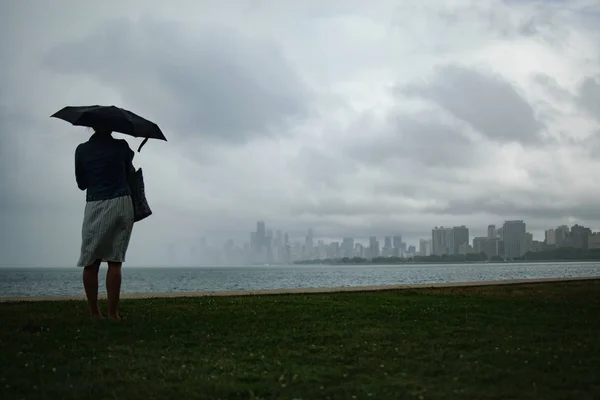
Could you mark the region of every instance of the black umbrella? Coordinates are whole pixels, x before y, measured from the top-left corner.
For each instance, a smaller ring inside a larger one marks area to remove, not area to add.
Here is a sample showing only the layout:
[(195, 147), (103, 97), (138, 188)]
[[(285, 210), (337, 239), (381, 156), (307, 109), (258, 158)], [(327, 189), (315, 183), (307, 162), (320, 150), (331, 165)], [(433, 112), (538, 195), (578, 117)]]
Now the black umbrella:
[(113, 131), (137, 137), (146, 138), (139, 147), (138, 153), (149, 138), (167, 141), (165, 136), (156, 124), (128, 110), (114, 106), (107, 106), (94, 105), (90, 106), (67, 106), (50, 116), (67, 121), (76, 126), (99, 127)]

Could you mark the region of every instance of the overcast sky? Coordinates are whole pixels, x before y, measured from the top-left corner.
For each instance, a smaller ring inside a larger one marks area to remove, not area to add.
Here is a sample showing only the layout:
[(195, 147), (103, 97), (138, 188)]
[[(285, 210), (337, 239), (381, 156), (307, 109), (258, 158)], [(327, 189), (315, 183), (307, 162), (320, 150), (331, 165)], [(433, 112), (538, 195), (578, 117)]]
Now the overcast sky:
[[(260, 218), (271, 228), (289, 231), (292, 236), (304, 235), (311, 226), (320, 237), (403, 235), (410, 244), (430, 235), (433, 225), (469, 225), (471, 236), (483, 234), (489, 223), (500, 225), (505, 219), (524, 219), (535, 238), (542, 239), (544, 229), (561, 224), (582, 223), (600, 231), (600, 4), (596, 1), (407, 0), (403, 1), (326, 0), (154, 1), (8, 0), (0, 2), (0, 265), (74, 265), (78, 257), (85, 193), (77, 189), (74, 176), (74, 149), (90, 132), (48, 116), (66, 105), (113, 104), (130, 109), (160, 124), (169, 142), (150, 141), (133, 161), (144, 169), (147, 195), (155, 215), (135, 225), (127, 262), (136, 265), (168, 263), (169, 245), (189, 263), (189, 250), (204, 234), (209, 244), (220, 245), (229, 237), (245, 242)], [(141, 140), (127, 138), (135, 150)]]

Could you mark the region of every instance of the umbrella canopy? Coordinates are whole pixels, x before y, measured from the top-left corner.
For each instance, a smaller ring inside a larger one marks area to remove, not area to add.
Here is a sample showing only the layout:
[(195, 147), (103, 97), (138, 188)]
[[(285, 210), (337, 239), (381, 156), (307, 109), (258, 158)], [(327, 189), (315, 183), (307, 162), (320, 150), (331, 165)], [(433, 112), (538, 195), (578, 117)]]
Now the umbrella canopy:
[(110, 106), (92, 105), (93, 106), (67, 106), (55, 113), (51, 117), (62, 119), (76, 126), (95, 127), (99, 127), (113, 131), (137, 137), (145, 138), (138, 151), (146, 143), (147, 139), (167, 140), (158, 125), (128, 110), (114, 106)]

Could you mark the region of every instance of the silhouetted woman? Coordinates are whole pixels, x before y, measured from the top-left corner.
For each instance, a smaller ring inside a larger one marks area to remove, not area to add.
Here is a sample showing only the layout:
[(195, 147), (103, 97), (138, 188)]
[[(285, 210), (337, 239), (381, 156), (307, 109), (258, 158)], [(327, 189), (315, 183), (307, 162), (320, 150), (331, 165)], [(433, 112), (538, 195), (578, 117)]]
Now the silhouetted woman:
[(82, 239), (81, 250), (78, 266), (83, 268), (83, 283), (92, 317), (103, 318), (98, 305), (98, 275), (102, 260), (108, 263), (106, 282), (109, 318), (120, 320), (118, 309), (121, 285), (121, 267), (126, 255), (134, 222), (134, 211), (127, 179), (134, 170), (132, 162), (134, 154), (125, 140), (112, 138), (112, 131), (94, 127), (94, 132), (88, 141), (80, 144), (75, 151), (75, 171), (77, 184), (80, 190), (87, 190), (86, 203), (82, 228)]

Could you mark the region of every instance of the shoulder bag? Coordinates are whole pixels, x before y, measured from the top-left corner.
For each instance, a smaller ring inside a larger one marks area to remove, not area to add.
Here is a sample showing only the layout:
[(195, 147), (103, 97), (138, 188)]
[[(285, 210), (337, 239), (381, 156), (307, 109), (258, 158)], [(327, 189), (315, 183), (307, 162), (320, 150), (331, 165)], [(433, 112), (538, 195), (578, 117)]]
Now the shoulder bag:
[(152, 215), (152, 212), (147, 201), (145, 193), (145, 188), (142, 170), (142, 167), (132, 172), (129, 178), (129, 183), (134, 212), (134, 222), (140, 221)]

